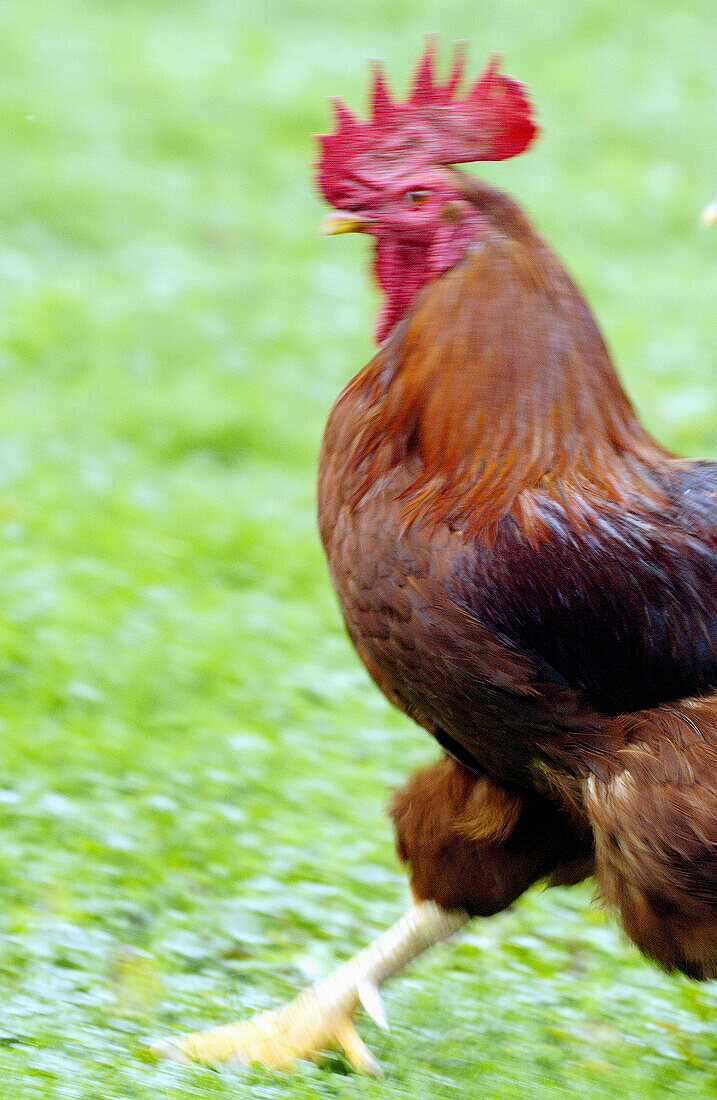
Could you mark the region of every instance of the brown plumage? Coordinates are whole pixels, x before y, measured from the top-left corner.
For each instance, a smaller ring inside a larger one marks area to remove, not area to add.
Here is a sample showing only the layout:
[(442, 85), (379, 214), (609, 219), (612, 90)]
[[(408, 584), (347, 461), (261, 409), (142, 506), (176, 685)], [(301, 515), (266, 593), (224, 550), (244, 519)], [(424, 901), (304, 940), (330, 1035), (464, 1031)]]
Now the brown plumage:
[[(676, 459), (646, 435), (621, 387), (591, 312), (574, 283), (511, 198), (478, 181), (445, 167), (429, 183), (444, 205), (436, 227), (454, 219), (473, 226), (469, 245), (440, 274), (425, 279), (373, 358), (340, 395), (329, 417), (319, 466), (319, 520), (331, 573), (350, 636), (374, 680), (388, 698), (438, 738), (450, 758), (412, 780), (392, 803), (400, 856), (409, 862), (414, 895), (484, 916), (507, 905), (535, 880), (574, 881), (594, 870), (605, 901), (618, 910), (627, 933), (653, 960), (697, 977), (717, 976), (717, 695), (717, 476), (715, 465)], [(389, 238), (406, 236), (406, 221), (396, 222), (393, 184), (369, 192), (350, 212), (377, 241), (377, 271)], [(407, 175), (403, 189), (430, 186)], [(405, 262), (421, 264), (416, 241)]]
[(548, 878), (553, 885), (571, 885), (591, 874), (594, 865), (588, 832), (575, 827), (575, 815), (540, 796), (493, 782), (487, 776), (479, 776), (447, 756), (432, 766), (414, 776), (393, 798), (390, 812), (396, 828), (398, 857), (411, 861), (411, 884), (417, 898), (434, 900), (446, 910), (463, 909), (473, 916), (489, 916), (502, 910), (538, 879)]

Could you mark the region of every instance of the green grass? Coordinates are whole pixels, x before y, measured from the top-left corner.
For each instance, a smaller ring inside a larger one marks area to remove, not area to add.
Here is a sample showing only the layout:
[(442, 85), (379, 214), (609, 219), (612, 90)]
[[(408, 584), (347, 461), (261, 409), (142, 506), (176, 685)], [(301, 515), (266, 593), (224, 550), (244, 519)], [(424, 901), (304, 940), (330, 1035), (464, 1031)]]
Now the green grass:
[(250, 1095), (265, 1098), (364, 1097), (712, 1097), (716, 1090), (715, 988), (667, 978), (645, 964), (590, 901), (590, 890), (532, 892), (515, 908), (433, 953), (387, 990), (391, 1036), (360, 1026), (387, 1071), (381, 1084), (348, 1075), (340, 1058), (292, 1077), (255, 1071), (242, 1081), (199, 1069), (156, 1064), (144, 1053), (147, 1036), (233, 1019), (286, 998), (399, 915), (407, 897), (383, 809), (390, 787), (436, 751), (427, 738), (389, 708), (366, 679), (342, 632), (314, 528), (314, 469), (323, 420), (336, 392), (369, 355), (376, 298), (367, 278), (367, 242), (319, 240), (314, 231), (322, 210), (311, 187), (312, 133), (327, 125), (326, 95), (364, 104), (367, 56), (383, 55), (402, 86), (426, 30), (471, 40), (475, 66), (494, 48), (533, 89), (545, 132), (529, 155), (485, 170), (521, 199), (587, 290), (644, 420), (663, 441), (690, 454), (717, 454), (717, 238), (696, 228), (698, 212), (717, 190), (717, 31), (712, 0), (463, 3), (394, 1), (314, 5), (266, 0), (247, 13), (235, 0), (4, 1), (0, 8), (0, 394), (0, 723), (0, 1071), (9, 1097), (129, 1098)]

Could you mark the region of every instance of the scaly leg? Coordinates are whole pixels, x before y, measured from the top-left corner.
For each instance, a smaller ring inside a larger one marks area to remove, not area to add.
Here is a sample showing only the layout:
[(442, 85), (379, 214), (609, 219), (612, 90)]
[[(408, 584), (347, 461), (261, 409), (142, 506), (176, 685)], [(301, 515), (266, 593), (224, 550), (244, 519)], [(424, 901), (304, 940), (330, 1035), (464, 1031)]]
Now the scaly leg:
[(448, 937), (469, 920), (466, 912), (444, 910), (430, 900), (415, 905), (394, 925), (332, 974), (303, 991), (285, 1007), (262, 1013), (249, 1020), (158, 1042), (152, 1048), (158, 1055), (182, 1062), (194, 1061), (218, 1067), (239, 1069), (253, 1063), (276, 1069), (289, 1069), (297, 1058), (316, 1059), (329, 1048), (341, 1047), (352, 1066), (361, 1073), (380, 1076), (380, 1067), (355, 1030), (352, 1018), (360, 1002), (379, 1027), (388, 1028), (379, 993), (380, 985), (432, 945)]

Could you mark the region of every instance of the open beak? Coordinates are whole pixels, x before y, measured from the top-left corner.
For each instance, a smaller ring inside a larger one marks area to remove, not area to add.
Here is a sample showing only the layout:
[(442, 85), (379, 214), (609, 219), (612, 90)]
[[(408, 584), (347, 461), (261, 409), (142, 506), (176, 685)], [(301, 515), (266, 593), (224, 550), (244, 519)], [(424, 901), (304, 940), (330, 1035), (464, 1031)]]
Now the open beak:
[(326, 216), (320, 224), (318, 232), (322, 235), (334, 235), (352, 232), (359, 232), (365, 230), (370, 223), (370, 219), (349, 213), (339, 211)]
[(700, 220), (702, 225), (707, 226), (717, 225), (717, 200), (708, 205), (702, 213)]

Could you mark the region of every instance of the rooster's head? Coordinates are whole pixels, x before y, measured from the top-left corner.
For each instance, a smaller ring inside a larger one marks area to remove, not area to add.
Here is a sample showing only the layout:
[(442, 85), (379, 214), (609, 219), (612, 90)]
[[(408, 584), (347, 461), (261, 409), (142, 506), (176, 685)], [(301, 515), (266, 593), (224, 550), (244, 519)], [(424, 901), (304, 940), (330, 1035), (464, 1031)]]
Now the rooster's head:
[(537, 132), (523, 85), (498, 71), (498, 60), (495, 56), (463, 96), (459, 91), (465, 64), (464, 50), (457, 48), (450, 75), (442, 82), (435, 75), (435, 42), (431, 38), (418, 65), (412, 89), (405, 104), (394, 100), (380, 66), (374, 68), (371, 98), (371, 116), (366, 122), (357, 119), (339, 99), (333, 101), (337, 124), (333, 133), (319, 136), (320, 152), (316, 179), (323, 196), (338, 212), (325, 219), (321, 230), (328, 235), (358, 230), (373, 235), (377, 243), (375, 270), (386, 300), (377, 328), (377, 340), (382, 341), (424, 284), (456, 263), (486, 226), (477, 208), (464, 197), (459, 174), (449, 166), (479, 160), (502, 160), (524, 151)]

